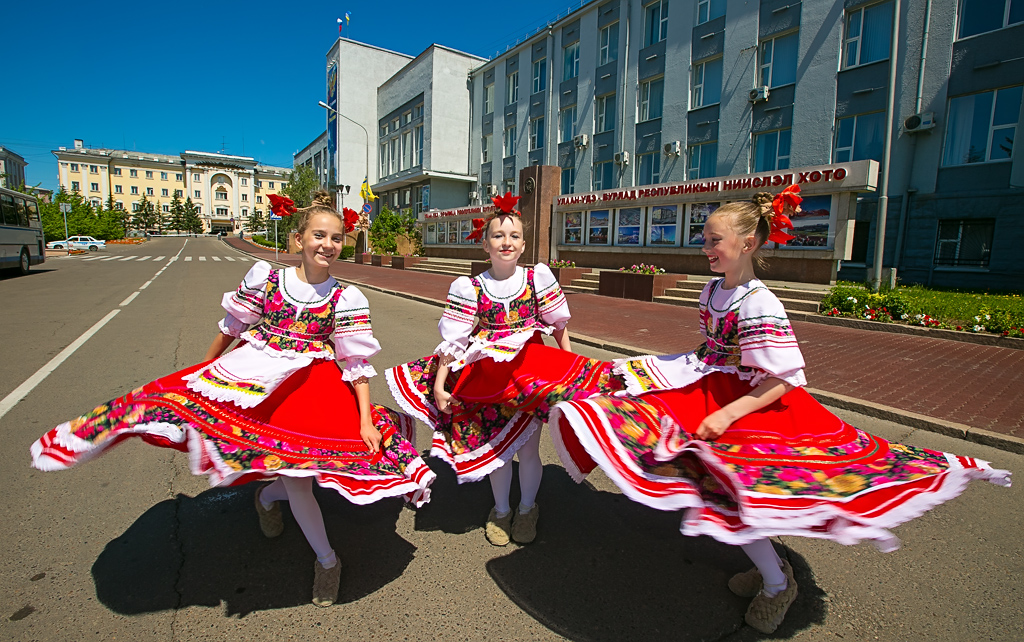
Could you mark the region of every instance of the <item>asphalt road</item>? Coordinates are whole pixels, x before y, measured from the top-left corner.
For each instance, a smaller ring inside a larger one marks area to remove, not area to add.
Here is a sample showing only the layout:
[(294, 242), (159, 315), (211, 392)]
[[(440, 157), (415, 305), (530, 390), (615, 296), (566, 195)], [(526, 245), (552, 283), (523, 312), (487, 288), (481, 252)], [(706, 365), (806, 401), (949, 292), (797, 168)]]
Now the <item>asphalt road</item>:
[[(322, 610), (309, 603), (314, 555), (290, 517), (280, 539), (263, 539), (252, 506), (252, 487), (210, 489), (205, 478), (193, 477), (184, 455), (129, 441), (97, 460), (66, 472), (42, 473), (29, 468), (28, 445), (47, 429), (144, 383), (200, 360), (215, 332), (221, 294), (237, 285), (251, 261), (214, 239), (158, 239), (141, 246), (114, 246), (94, 256), (50, 259), (27, 277), (2, 276), (3, 320), (0, 398), (5, 397), (114, 309), (118, 312), (1, 418), (0, 515), (6, 515), (0, 558), (0, 640), (442, 640), (754, 640), (764, 638), (741, 623), (746, 601), (728, 593), (726, 579), (749, 565), (740, 551), (705, 538), (683, 538), (678, 532), (679, 515), (649, 510), (627, 500), (598, 472), (579, 487), (562, 471), (548, 439), (541, 440), (545, 467), (538, 541), (527, 547), (492, 548), (484, 539), (481, 526), (492, 503), (487, 483), (458, 486), (446, 466), (430, 461), (439, 476), (431, 505), (413, 512), (396, 499), (358, 508), (331, 492), (318, 492), (330, 536), (345, 565), (339, 605)], [(904, 546), (893, 554), (793, 537), (780, 541), (797, 570), (801, 594), (774, 640), (1024, 640), (1024, 490), (974, 483), (963, 496), (896, 530)], [(365, 290), (383, 352), (374, 361), (379, 369), (426, 354), (437, 344), (437, 308)], [(845, 418), (886, 438), (986, 459), (1011, 470), (1024, 471), (1024, 457), (840, 411)], [(382, 376), (370, 386), (375, 399), (391, 405)], [(618, 356), (579, 346), (580, 353), (600, 357)], [(425, 449), (429, 435), (421, 425), (418, 444)]]

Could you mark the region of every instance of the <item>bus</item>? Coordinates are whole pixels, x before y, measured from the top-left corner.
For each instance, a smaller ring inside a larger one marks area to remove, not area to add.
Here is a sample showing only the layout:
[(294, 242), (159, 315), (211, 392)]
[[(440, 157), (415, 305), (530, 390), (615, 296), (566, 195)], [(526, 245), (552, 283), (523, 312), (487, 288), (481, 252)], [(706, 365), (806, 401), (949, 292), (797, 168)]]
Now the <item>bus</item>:
[(45, 259), (45, 240), (37, 200), (35, 196), (0, 187), (0, 269), (14, 268), (23, 275), (28, 274), (31, 266), (42, 264)]

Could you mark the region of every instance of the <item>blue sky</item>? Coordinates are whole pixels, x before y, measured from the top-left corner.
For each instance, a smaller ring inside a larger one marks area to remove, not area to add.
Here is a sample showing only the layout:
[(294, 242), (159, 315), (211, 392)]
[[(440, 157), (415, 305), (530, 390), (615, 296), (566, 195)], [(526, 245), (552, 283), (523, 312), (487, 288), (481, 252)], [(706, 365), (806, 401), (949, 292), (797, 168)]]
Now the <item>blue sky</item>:
[(27, 184), (56, 189), (56, 160), (49, 151), (82, 138), (87, 146), (177, 154), (187, 149), (249, 155), (266, 164), (290, 167), (293, 154), (314, 139), (325, 127), (324, 110), (316, 105), (324, 96), (324, 58), (337, 35), (337, 18), (350, 11), (352, 20), (344, 36), (415, 56), (434, 42), (488, 58), (570, 8), (569, 0), (521, 0), (515, 3), (484, 3), (462, 0), (442, 3), (345, 1), (166, 3), (11, 1), (4, 6), (5, 89), (0, 100), (0, 143), (28, 160)]

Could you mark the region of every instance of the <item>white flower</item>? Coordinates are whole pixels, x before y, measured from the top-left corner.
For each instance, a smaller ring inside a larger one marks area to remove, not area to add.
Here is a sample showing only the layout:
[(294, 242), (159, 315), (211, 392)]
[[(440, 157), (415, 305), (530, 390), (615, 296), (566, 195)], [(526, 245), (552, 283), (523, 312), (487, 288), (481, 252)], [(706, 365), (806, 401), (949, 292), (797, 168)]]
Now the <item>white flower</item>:
[(972, 328), (974, 332), (981, 332), (985, 330), (985, 327), (981, 325), (976, 325)]
[(857, 299), (852, 296), (848, 296), (850, 297), (847, 297), (847, 300), (851, 301), (855, 304), (858, 303)]
[(975, 316), (975, 320), (978, 322), (980, 322), (981, 318), (980, 316)]
[(991, 320), (991, 316), (988, 314), (986, 314), (985, 317), (986, 320)]

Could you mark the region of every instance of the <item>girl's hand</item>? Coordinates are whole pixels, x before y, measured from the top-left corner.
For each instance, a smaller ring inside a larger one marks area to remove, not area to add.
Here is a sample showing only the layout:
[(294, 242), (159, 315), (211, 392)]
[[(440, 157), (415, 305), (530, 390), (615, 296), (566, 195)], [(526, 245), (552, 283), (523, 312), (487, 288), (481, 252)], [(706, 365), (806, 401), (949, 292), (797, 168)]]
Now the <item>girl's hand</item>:
[(361, 422), (360, 433), (361, 438), (371, 453), (377, 453), (380, 449), (380, 445), (382, 437), (379, 431), (369, 422)]
[(729, 416), (725, 409), (720, 409), (705, 417), (694, 434), (697, 438), (708, 441), (712, 441), (720, 437), (729, 427), (733, 421)]
[(435, 389), (434, 394), (435, 404), (439, 411), (448, 414), (452, 414), (451, 401), (452, 394), (444, 390), (439, 390)]

